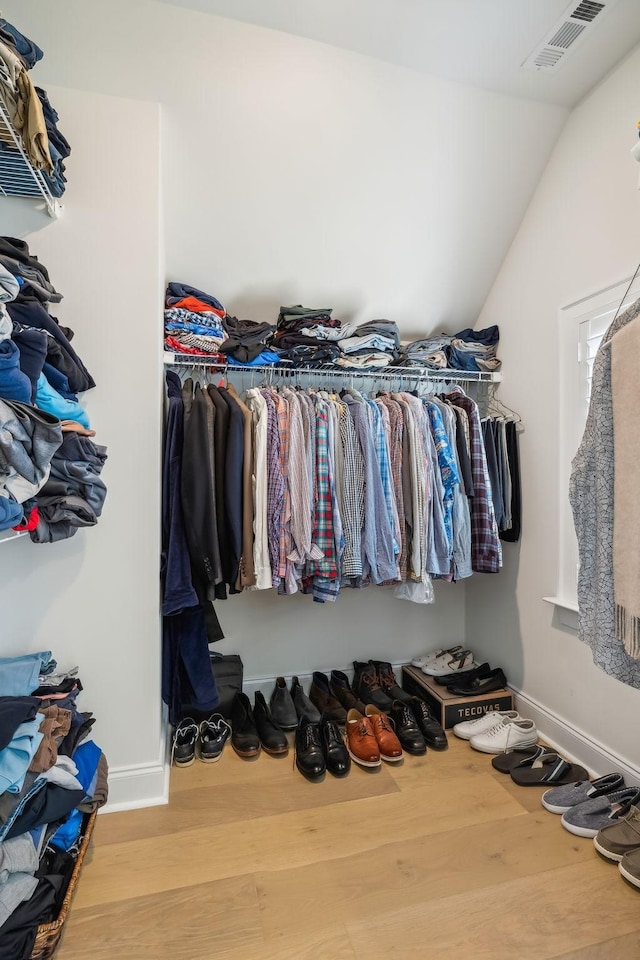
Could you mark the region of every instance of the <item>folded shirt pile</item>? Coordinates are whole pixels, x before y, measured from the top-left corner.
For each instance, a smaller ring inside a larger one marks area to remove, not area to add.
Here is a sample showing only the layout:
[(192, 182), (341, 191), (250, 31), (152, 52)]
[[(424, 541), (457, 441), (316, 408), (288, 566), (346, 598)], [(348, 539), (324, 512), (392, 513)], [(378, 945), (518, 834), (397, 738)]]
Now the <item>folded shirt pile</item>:
[(301, 305), (280, 306), (275, 333), (270, 344), (280, 353), (282, 359), (289, 361), (295, 365), (307, 365), (331, 362), (342, 354), (336, 342), (344, 334), (341, 321), (332, 317), (332, 308), (308, 308)]
[(499, 340), (499, 329), (496, 324), (481, 330), (466, 328), (453, 336), (444, 334), (417, 340), (402, 346), (397, 363), (402, 365), (423, 367), (429, 369), (445, 369), (494, 372), (500, 369), (502, 363), (497, 357), (497, 347)]
[(227, 311), (216, 298), (194, 287), (179, 283), (169, 283), (166, 290), (164, 321), (165, 327), (165, 346), (171, 351), (210, 356), (220, 360), (219, 348), (229, 338), (223, 323)]
[(57, 664), (48, 650), (34, 654), (0, 660), (0, 960), (13, 960), (31, 955), (39, 924), (52, 921), (58, 916), (73, 870), (86, 817), (106, 802), (108, 794), (108, 764), (100, 748), (88, 737), (94, 721), (92, 714), (78, 712), (76, 701), (82, 688), (76, 669), (56, 674)]
[(338, 340), (338, 346), (343, 354), (334, 361), (339, 365), (344, 367), (367, 368), (380, 368), (390, 365), (399, 356), (400, 337), (397, 325), (391, 321), (382, 319), (363, 323), (358, 326), (351, 325), (347, 335)]
[[(49, 100), (46, 91), (34, 85), (28, 73), (43, 56), (42, 50), (8, 21), (0, 17), (0, 100), (14, 129), (20, 138), (24, 150), (34, 167), (40, 170), (54, 197), (61, 197), (66, 189), (65, 162), (71, 151), (68, 142), (59, 130), (57, 124), (59, 117)], [(4, 137), (0, 132), (0, 152), (17, 154), (15, 143), (6, 131)]]

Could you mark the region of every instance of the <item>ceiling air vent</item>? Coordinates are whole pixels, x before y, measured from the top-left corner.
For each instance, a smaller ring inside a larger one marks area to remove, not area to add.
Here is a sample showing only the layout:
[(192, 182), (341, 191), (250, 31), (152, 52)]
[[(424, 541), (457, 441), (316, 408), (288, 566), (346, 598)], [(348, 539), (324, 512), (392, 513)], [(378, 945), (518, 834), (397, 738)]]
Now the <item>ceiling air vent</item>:
[(547, 72), (556, 71), (584, 37), (591, 32), (604, 16), (619, 0), (583, 0), (579, 4), (572, 3), (538, 46), (522, 64), (523, 68)]

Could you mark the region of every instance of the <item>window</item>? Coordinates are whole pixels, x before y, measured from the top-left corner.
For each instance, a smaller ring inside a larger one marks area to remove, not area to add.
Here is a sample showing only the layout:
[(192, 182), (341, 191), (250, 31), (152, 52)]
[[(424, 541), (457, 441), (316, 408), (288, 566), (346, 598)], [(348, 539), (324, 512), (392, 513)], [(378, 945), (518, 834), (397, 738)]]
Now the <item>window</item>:
[(544, 598), (559, 607), (561, 621), (571, 627), (577, 628), (577, 597), (578, 551), (568, 494), (572, 460), (580, 444), (588, 412), (594, 361), (602, 338), (619, 309), (624, 310), (640, 296), (640, 279), (636, 280), (627, 293), (631, 277), (615, 285), (560, 309), (559, 314), (560, 436), (559, 461), (560, 503), (559, 507), (560, 545), (556, 596)]

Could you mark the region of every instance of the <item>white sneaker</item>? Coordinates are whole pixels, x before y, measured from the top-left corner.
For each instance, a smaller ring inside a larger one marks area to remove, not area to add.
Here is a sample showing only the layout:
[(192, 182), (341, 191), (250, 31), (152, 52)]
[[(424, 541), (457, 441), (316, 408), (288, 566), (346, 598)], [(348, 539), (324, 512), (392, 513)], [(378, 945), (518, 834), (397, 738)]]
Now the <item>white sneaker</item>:
[(505, 719), (516, 720), (520, 719), (519, 714), (515, 711), (488, 711), (477, 719), (458, 723), (453, 728), (454, 735), (465, 740), (471, 740), (474, 736), (488, 732), (494, 727), (502, 724)]
[(451, 655), (460, 652), (463, 648), (461, 644), (460, 644), (447, 649), (438, 649), (412, 659), (411, 664), (416, 667), (421, 668), (447, 653)]
[(482, 752), (496, 754), (505, 753), (535, 745), (537, 741), (537, 730), (533, 721), (526, 719), (502, 719), (500, 723), (494, 726), (489, 730), (472, 737), (469, 742), (472, 748)]
[(463, 673), (475, 668), (475, 664), (473, 654), (468, 650), (463, 649), (453, 654), (446, 651), (438, 657), (421, 668), (423, 673), (430, 676), (444, 676), (454, 673)]

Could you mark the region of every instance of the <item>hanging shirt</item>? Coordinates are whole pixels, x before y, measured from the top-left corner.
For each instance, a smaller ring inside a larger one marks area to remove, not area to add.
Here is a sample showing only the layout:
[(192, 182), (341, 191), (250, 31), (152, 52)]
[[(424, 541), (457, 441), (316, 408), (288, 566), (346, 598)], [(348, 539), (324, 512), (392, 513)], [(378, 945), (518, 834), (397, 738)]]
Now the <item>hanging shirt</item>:
[(249, 389), (247, 393), (247, 406), (251, 410), (253, 421), (254, 455), (254, 542), (253, 559), (255, 578), (255, 590), (269, 589), (272, 585), (272, 573), (269, 554), (268, 527), (268, 480), (267, 457), (268, 433), (268, 411), (266, 402), (258, 389)]

